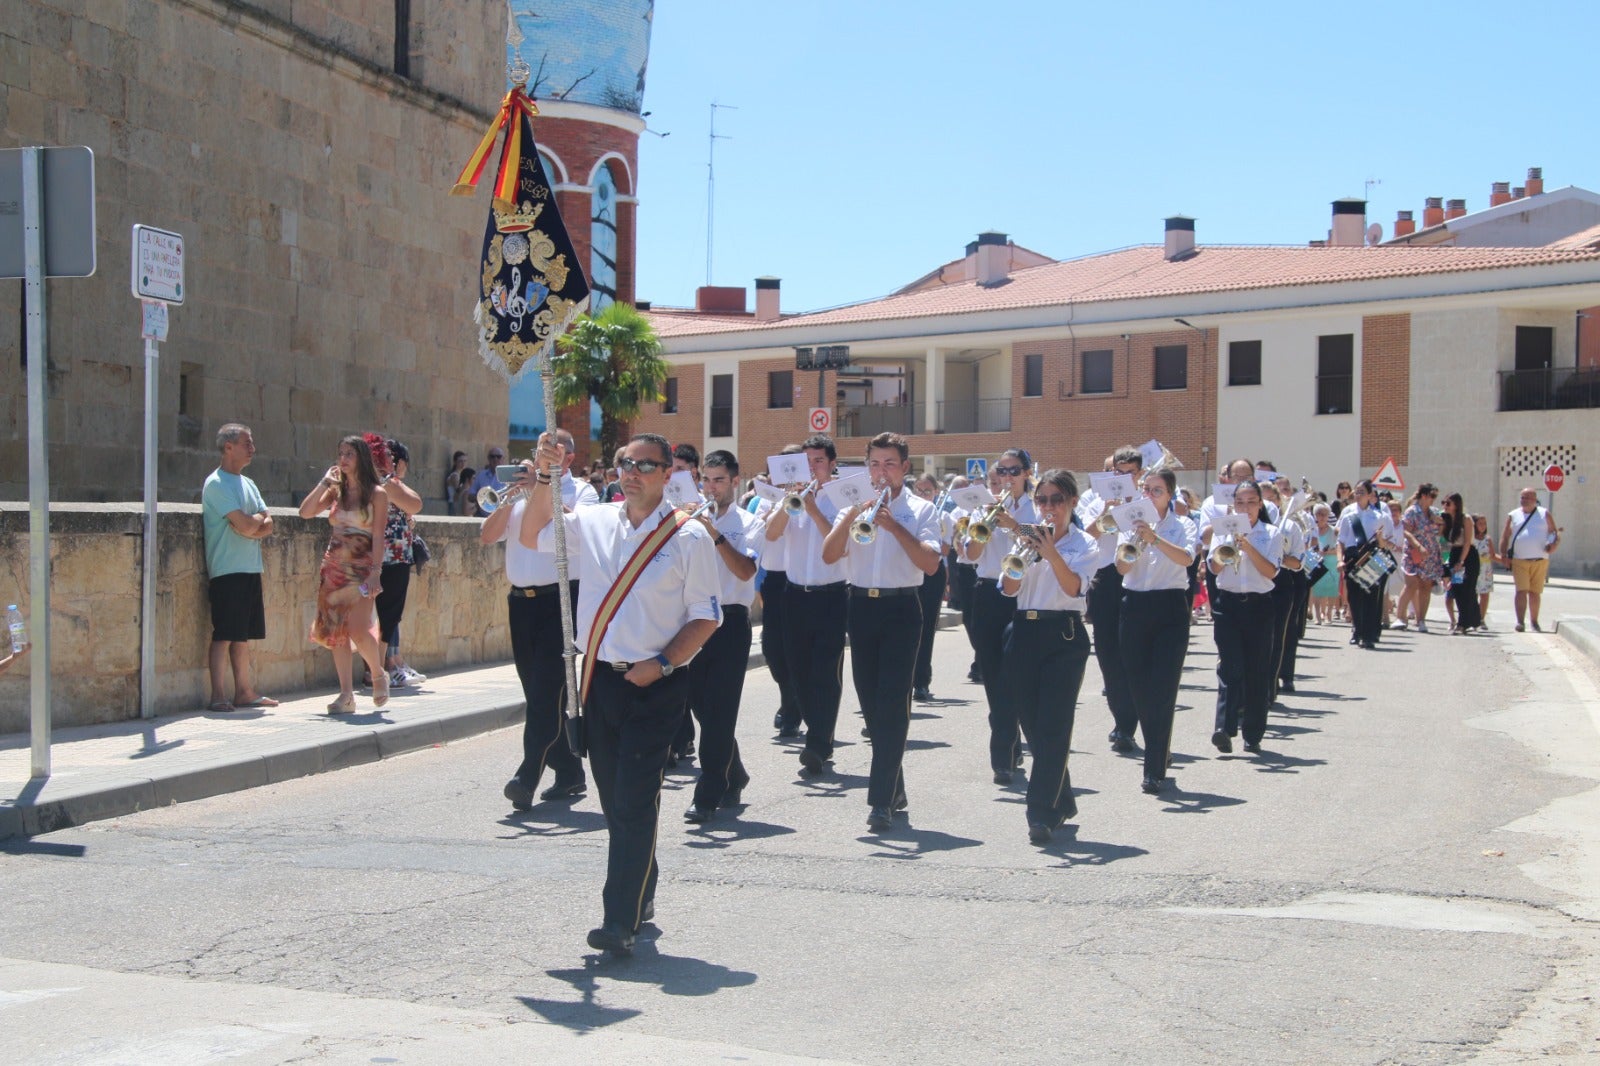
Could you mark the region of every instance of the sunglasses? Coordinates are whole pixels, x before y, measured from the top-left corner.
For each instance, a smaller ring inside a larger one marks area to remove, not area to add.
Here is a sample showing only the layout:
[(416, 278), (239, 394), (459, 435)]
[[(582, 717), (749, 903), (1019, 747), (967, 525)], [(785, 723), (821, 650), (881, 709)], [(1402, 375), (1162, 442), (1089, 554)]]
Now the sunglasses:
[(994, 468), (996, 473), (1005, 477), (1014, 477), (1023, 473), (1024, 468), (1019, 465), (1015, 466), (997, 466)]
[(627, 456), (618, 460), (618, 468), (620, 472), (635, 473), (647, 475), (652, 474), (663, 468), (666, 464), (653, 460), (635, 460)]
[(1033, 497), (1035, 504), (1041, 506), (1059, 506), (1064, 505), (1067, 501), (1066, 495), (1056, 494), (1046, 495), (1040, 494)]

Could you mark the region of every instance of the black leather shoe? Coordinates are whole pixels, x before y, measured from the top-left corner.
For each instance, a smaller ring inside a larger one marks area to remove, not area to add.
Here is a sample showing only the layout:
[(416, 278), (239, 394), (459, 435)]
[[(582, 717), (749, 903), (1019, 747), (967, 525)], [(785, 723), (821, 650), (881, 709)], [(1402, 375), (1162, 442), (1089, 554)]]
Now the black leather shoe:
[(893, 812), (899, 812), (906, 810), (908, 806), (908, 800), (906, 792), (902, 791), (896, 795), (891, 805)]
[(1285, 679), (1280, 681), (1280, 692), (1288, 694), (1295, 694), (1296, 690), (1292, 679)]
[(514, 777), (507, 782), (503, 790), (503, 794), (515, 810), (522, 811), (531, 810), (533, 805), (533, 793), (532, 788), (520, 779)]
[(1108, 737), (1112, 750), (1118, 753), (1126, 753), (1132, 751), (1133, 747), (1132, 739), (1115, 730), (1113, 730)]
[(799, 760), (803, 768), (811, 774), (822, 774), (824, 767), (824, 760), (819, 754), (808, 748), (803, 748), (799, 754)]
[(931, 702), (934, 698), (929, 688), (924, 686), (914, 689), (913, 696), (915, 701), (923, 703)]
[(720, 806), (725, 808), (742, 805), (742, 791), (750, 782), (750, 777), (746, 774), (742, 781), (726, 790)]
[(641, 924), (652, 921), (655, 915), (654, 900), (646, 900), (641, 909), (640, 916)]
[(864, 738), (870, 739), (871, 735), (870, 730), (867, 726), (863, 726), (860, 731), (860, 735)]
[(892, 814), (889, 807), (883, 806), (876, 806), (871, 808), (867, 822), (869, 830), (880, 831), (891, 829), (893, 822)]
[(1222, 730), (1217, 730), (1212, 734), (1211, 741), (1218, 751), (1222, 753), (1231, 753), (1233, 749), (1232, 741), (1228, 734)]
[(715, 809), (695, 803), (688, 808), (684, 814), (685, 821), (693, 823), (702, 823), (710, 821), (715, 815)]
[(1013, 772), (1009, 770), (996, 770), (993, 774), (993, 780), (996, 785), (1009, 786), (1013, 780)]
[(780, 725), (778, 728), (778, 734), (779, 738), (797, 738), (801, 736), (801, 728), (797, 725)]
[(620, 956), (631, 956), (634, 944), (634, 934), (617, 923), (607, 922), (600, 927), (590, 930), (587, 936), (587, 944), (596, 950), (609, 951)]
[(1259, 754), (1261, 751), (1260, 741), (1253, 742), (1246, 740), (1243, 746), (1245, 752), (1255, 754)]
[(1030, 842), (1036, 845), (1041, 845), (1049, 843), (1052, 837), (1053, 830), (1050, 826), (1042, 822), (1030, 821), (1028, 825), (1028, 833)]
[(580, 797), (586, 794), (587, 790), (586, 780), (581, 780), (568, 784), (556, 783), (539, 794), (542, 801), (552, 801)]
[(1151, 794), (1158, 794), (1165, 788), (1165, 778), (1158, 779), (1156, 778), (1145, 777), (1142, 782), (1141, 789), (1144, 793)]

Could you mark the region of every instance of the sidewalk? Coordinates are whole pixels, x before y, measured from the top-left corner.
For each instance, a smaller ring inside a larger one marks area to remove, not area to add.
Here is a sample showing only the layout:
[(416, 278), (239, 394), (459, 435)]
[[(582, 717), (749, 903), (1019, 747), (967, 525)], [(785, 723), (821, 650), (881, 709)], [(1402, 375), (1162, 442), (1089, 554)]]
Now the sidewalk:
[[(284, 700), (278, 708), (221, 713), (199, 712), (52, 731), (52, 776), (42, 780), (30, 780), (30, 737), (27, 733), (0, 735), (0, 840), (37, 835), (89, 822), (352, 766), (522, 723), (524, 698), (513, 664), (507, 663), (432, 675), (419, 689), (394, 689), (385, 708), (374, 708), (367, 693), (358, 694), (356, 714), (330, 716), (325, 707), (338, 694), (331, 690)], [(749, 667), (764, 666), (757, 626)], [(946, 609), (939, 624), (942, 629), (961, 624), (959, 615)]]

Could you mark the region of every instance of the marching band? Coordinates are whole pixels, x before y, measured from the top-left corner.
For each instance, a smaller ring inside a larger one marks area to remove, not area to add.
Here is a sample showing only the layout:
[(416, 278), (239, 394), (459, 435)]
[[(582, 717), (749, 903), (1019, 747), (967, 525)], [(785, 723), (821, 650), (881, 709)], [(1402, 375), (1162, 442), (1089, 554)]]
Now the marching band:
[[(1005, 449), (980, 479), (916, 475), (905, 438), (884, 432), (870, 441), (859, 466), (842, 471), (833, 439), (819, 434), (772, 457), (741, 502), (740, 462), (730, 451), (711, 451), (695, 469), (700, 497), (688, 503), (664, 491), (679, 453), (658, 436), (636, 436), (620, 454), (623, 500), (606, 505), (572, 488), (570, 436), (546, 434), (483, 523), (482, 543), (505, 542), (513, 641), (528, 703), (523, 762), (504, 792), (518, 810), (530, 809), (545, 766), (556, 774), (541, 801), (573, 800), (586, 792), (586, 753), (612, 838), (602, 926), (590, 933), (591, 946), (627, 955), (640, 924), (654, 917), (655, 847), (661, 780), (692, 720), (700, 725), (700, 771), (685, 821), (702, 824), (741, 804), (750, 779), (736, 737), (758, 588), (763, 615), (761, 645), (780, 694), (773, 721), (781, 743), (797, 742), (802, 777), (830, 774), (849, 642), (852, 680), (872, 754), (866, 794), (870, 832), (888, 833), (909, 803), (904, 760), (915, 701), (930, 702), (934, 637), (946, 595), (962, 616), (988, 709), (990, 766), (995, 783), (1009, 788), (1029, 755), (1025, 811), (1029, 841), (1041, 846), (1078, 813), (1068, 762), (1078, 700), (1092, 649), (1112, 716), (1111, 749), (1142, 755), (1141, 790), (1154, 795), (1168, 789), (1179, 686), (1202, 580), (1217, 652), (1216, 709), (1210, 738), (1217, 751), (1259, 753), (1277, 694), (1294, 692), (1297, 649), (1314, 587), (1338, 570), (1350, 605), (1353, 645), (1372, 649), (1381, 635), (1384, 589), (1402, 543), (1370, 480), (1358, 482), (1335, 524), (1304, 478), (1297, 491), (1267, 463), (1227, 463), (1203, 505), (1179, 493), (1176, 457), (1157, 443), (1117, 448), (1083, 491), (1067, 469), (1039, 470), (1027, 449)], [(559, 513), (574, 539), (577, 650), (585, 655), (580, 718), (562, 734), (560, 653), (550, 527)], [(559, 478), (562, 508), (551, 500)]]

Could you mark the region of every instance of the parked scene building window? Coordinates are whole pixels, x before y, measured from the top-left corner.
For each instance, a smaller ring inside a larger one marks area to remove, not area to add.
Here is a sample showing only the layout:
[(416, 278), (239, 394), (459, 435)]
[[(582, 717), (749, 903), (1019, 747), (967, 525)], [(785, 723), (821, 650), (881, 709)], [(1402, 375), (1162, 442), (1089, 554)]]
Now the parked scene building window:
[(1261, 366), (1262, 342), (1258, 340), (1229, 342), (1228, 386), (1260, 385), (1262, 383)]
[(1080, 392), (1087, 394), (1108, 394), (1114, 391), (1113, 351), (1109, 349), (1085, 351), (1081, 357), (1081, 372)]
[(678, 412), (678, 378), (670, 377), (665, 380), (663, 388), (663, 396), (661, 408), (663, 414), (674, 414)]
[(733, 374), (720, 374), (712, 376), (712, 401), (710, 409), (710, 422), (708, 435), (712, 437), (729, 437), (733, 435), (734, 411)]
[(1028, 397), (1037, 397), (1042, 396), (1043, 382), (1043, 354), (1026, 354), (1024, 358), (1024, 389), (1023, 396)]
[(1353, 366), (1354, 334), (1322, 335), (1318, 339), (1317, 399), (1316, 414), (1347, 414), (1353, 412)]
[(1187, 345), (1165, 345), (1154, 347), (1154, 367), (1153, 388), (1157, 390), (1172, 390), (1185, 389), (1187, 385)]
[(769, 408), (794, 408), (794, 389), (793, 378), (794, 372), (790, 370), (769, 372)]

